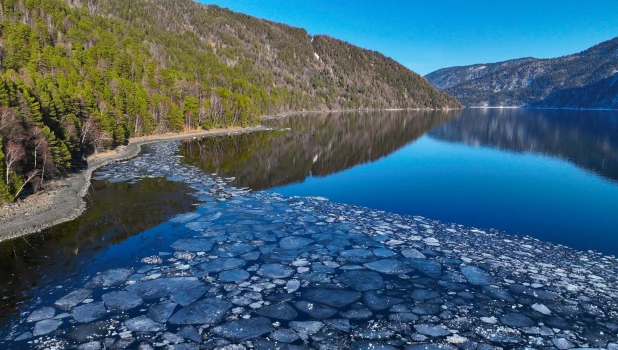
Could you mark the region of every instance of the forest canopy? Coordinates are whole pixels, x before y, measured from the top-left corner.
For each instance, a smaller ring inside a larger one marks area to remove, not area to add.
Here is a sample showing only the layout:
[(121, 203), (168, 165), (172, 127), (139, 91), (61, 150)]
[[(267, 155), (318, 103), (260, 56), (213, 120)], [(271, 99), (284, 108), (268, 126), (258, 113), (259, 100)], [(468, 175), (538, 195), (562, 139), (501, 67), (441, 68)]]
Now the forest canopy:
[(38, 189), (46, 181), (71, 170), (88, 154), (123, 144), (130, 137), (201, 128), (205, 129), (255, 125), (259, 116), (287, 111), (389, 108), (458, 108), (459, 103), (446, 94), (435, 90), (421, 77), (386, 56), (325, 36), (309, 36), (305, 30), (254, 18), (214, 6), (204, 6), (188, 0), (2, 0), (0, 10), (0, 155), (0, 201), (13, 201), (24, 188)]

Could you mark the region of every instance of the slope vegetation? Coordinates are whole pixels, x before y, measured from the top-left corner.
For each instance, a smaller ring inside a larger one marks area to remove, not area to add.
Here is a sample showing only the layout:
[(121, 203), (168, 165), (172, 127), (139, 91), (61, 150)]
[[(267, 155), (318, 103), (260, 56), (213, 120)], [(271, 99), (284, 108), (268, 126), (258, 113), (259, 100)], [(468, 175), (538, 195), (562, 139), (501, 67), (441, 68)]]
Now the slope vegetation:
[(552, 59), (542, 59), (526, 58), (490, 64), (482, 64), (442, 69), (426, 75), (426, 79), (439, 89), (444, 91), (459, 99), (466, 106), (525, 106), (563, 108), (618, 108), (618, 37), (576, 54)]
[(84, 154), (116, 146), (125, 142), (128, 137), (192, 129), (256, 124), (258, 116), (286, 111), (385, 108), (429, 108), (438, 109), (460, 107), (459, 103), (448, 95), (437, 91), (420, 76), (387, 57), (326, 36), (309, 36), (305, 30), (263, 20), (216, 7), (201, 5), (188, 0), (3, 0), (0, 7), (0, 135), (2, 147), (0, 151), (0, 200), (13, 200), (27, 182), (36, 191), (45, 180), (74, 169)]

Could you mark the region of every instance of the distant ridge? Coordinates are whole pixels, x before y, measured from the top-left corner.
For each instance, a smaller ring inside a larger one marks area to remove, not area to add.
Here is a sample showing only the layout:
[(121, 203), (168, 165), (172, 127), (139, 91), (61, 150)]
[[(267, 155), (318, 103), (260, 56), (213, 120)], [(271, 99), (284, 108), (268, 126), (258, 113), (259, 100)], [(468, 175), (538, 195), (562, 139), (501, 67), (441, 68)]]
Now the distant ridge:
[(424, 77), (437, 88), (450, 94), (467, 106), (522, 106), (552, 108), (618, 109), (618, 37), (594, 46), (579, 53), (557, 58), (547, 59), (524, 58), (495, 63), (446, 68), (435, 71)]

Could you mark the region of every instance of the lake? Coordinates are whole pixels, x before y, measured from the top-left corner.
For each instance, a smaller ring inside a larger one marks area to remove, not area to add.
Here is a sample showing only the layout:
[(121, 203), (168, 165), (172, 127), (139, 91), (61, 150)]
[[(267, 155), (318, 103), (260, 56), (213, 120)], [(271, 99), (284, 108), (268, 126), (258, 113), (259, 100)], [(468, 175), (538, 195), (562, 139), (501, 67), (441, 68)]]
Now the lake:
[(321, 196), (333, 201), (358, 205), (398, 213), (422, 216), (484, 229), (493, 228), (512, 234), (525, 235), (583, 250), (589, 249), (618, 256), (618, 113), (605, 111), (540, 110), (520, 109), (465, 109), (451, 112), (390, 112), (307, 114), (265, 121), (277, 131), (205, 139), (199, 142), (185, 142), (181, 153), (205, 171), (236, 179), (231, 184), (256, 190), (266, 190), (288, 196)]
[(618, 313), (617, 258), (558, 245), (614, 253), (616, 218), (616, 118), (610, 113), (509, 110), (444, 111), (313, 114), (266, 120), (273, 130), (188, 141), (168, 141), (147, 145), (137, 158), (104, 166), (94, 174), (86, 212), (77, 219), (28, 236), (1, 243), (0, 348), (20, 349), (119, 348), (220, 348), (237, 343), (257, 350), (279, 348), (423, 349), (439, 343), (492, 344), (506, 348), (562, 345), (606, 347), (617, 343), (615, 317)]

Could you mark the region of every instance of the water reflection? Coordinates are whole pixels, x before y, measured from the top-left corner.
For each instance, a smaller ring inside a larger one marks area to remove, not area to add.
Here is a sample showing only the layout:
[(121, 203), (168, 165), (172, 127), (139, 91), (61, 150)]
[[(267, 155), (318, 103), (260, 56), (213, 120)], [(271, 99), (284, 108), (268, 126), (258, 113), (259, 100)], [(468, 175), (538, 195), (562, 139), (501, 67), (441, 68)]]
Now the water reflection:
[(183, 143), (181, 154), (191, 163), (198, 166), (209, 173), (214, 172), (222, 176), (235, 177), (234, 185), (260, 190), (303, 181), (309, 176), (322, 177), (348, 169), (360, 164), (377, 160), (393, 152), (418, 138), (433, 128), (456, 117), (459, 112), (427, 111), (404, 112), (400, 111), (384, 112), (357, 113), (359, 112), (302, 115), (266, 121), (268, 125), (289, 131), (282, 130), (203, 139), (198, 141), (187, 141)]
[(429, 135), (438, 139), (453, 142), (492, 147), (517, 152), (533, 152), (561, 158), (614, 181), (618, 181), (618, 113), (605, 111), (547, 110), (507, 109), (465, 109), (461, 116), (432, 130)]
[(146, 230), (163, 222), (176, 213), (189, 211), (195, 200), (189, 193), (189, 187), (183, 183), (170, 182), (163, 179), (144, 179), (134, 184), (124, 183), (111, 184), (106, 181), (93, 181), (88, 199), (88, 208), (79, 218), (53, 227), (39, 233), (1, 243), (0, 248), (0, 278), (3, 282), (2, 287), (3, 298), (0, 302), (0, 312), (4, 317), (9, 316), (16, 305), (33, 293), (32, 288), (44, 286), (48, 282), (59, 276), (68, 277), (79, 272), (90, 259), (107, 246), (121, 242), (131, 236)]

